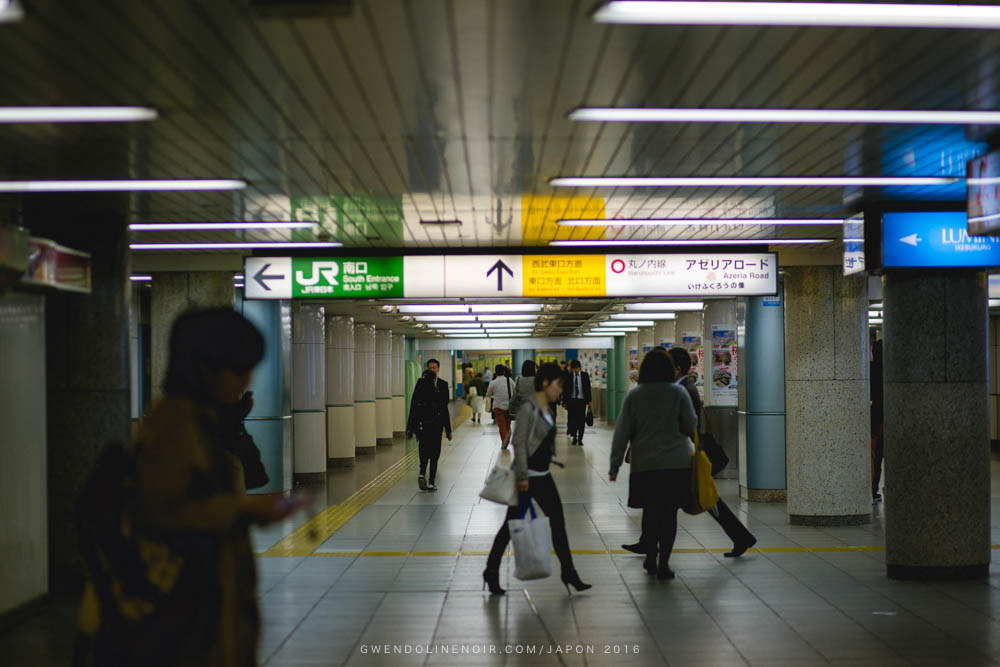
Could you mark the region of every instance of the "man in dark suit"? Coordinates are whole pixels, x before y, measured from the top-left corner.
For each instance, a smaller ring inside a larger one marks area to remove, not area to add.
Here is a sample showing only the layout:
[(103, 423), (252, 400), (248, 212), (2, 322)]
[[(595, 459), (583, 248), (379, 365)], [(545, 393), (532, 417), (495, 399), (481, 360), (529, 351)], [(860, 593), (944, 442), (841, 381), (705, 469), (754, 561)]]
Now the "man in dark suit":
[(583, 439), (586, 423), (586, 410), (591, 404), (592, 399), (590, 378), (588, 373), (582, 372), (579, 360), (573, 359), (570, 364), (571, 372), (564, 384), (563, 391), (564, 400), (567, 406), (569, 430), (573, 445), (583, 445)]
[(450, 425), (450, 412), (449, 408), (450, 398), (450, 393), (447, 381), (438, 378), (440, 366), (436, 359), (429, 359), (426, 364), (426, 370), (432, 371), (435, 376), (435, 388), (438, 393), (438, 397), (441, 403), (441, 409), (444, 415), (449, 415), (448, 439), (451, 440)]

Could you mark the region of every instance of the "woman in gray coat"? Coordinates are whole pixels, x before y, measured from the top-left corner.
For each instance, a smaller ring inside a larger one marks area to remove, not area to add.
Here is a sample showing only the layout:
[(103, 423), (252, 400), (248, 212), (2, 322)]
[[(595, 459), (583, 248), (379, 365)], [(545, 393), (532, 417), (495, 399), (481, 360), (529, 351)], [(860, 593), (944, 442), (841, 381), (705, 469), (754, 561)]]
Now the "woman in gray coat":
[[(535, 391), (525, 398), (517, 413), (517, 427), (513, 435), (514, 451), (513, 467), (519, 493), (528, 493), (538, 504), (550, 521), (553, 546), (561, 566), (561, 579), (569, 593), (570, 585), (579, 591), (592, 588), (581, 580), (573, 564), (560, 497), (549, 469), (554, 451), (556, 430), (554, 414), (551, 408), (562, 392), (561, 371), (555, 363), (546, 363), (541, 365), (533, 379)], [(501, 595), (506, 592), (499, 586), (499, 570), (503, 554), (511, 539), (507, 520), (520, 517), (519, 507), (510, 507), (503, 524), (496, 536), (483, 574), (484, 586), (488, 585), (491, 593)]]
[(639, 370), (638, 386), (626, 395), (613, 437), (609, 479), (615, 482), (627, 448), (631, 442), (631, 465), (628, 507), (643, 508), (653, 534), (647, 536), (645, 568), (649, 574), (656, 574), (659, 579), (671, 579), (674, 575), (668, 566), (677, 528), (677, 510), (687, 505), (691, 496), (691, 457), (693, 449), (689, 436), (693, 437), (697, 419), (690, 397), (684, 389), (674, 383), (675, 369), (673, 362), (665, 351), (655, 349), (646, 354)]

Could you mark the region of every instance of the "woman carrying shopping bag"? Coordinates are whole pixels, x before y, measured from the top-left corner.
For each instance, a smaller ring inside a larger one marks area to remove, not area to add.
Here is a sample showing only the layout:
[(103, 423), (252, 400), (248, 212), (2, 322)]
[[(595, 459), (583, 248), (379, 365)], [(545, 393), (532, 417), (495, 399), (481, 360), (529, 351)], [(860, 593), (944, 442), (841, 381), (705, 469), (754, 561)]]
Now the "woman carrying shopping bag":
[(485, 397), (487, 386), (481, 374), (476, 374), (469, 386), (468, 395), (468, 399), (472, 414), (471, 420), (475, 423), (481, 423), (481, 419), (484, 408)]
[(685, 389), (675, 383), (675, 366), (669, 355), (663, 350), (655, 349), (646, 354), (639, 371), (638, 386), (626, 396), (613, 436), (609, 480), (615, 482), (627, 448), (631, 442), (631, 464), (628, 507), (644, 509), (645, 554), (644, 567), (649, 574), (656, 574), (658, 579), (672, 579), (674, 574), (668, 566), (677, 528), (677, 510), (690, 506), (692, 482), (691, 458), (693, 451), (689, 436), (694, 436), (697, 420), (692, 402)]
[[(572, 585), (578, 592), (592, 587), (581, 580), (573, 564), (561, 501), (549, 468), (554, 452), (556, 429), (552, 408), (562, 392), (561, 371), (555, 363), (545, 363), (540, 366), (534, 378), (535, 393), (526, 398), (517, 415), (518, 426), (513, 436), (514, 450), (513, 470), (517, 479), (518, 492), (530, 495), (547, 516), (551, 525), (552, 542), (561, 566), (561, 579), (568, 591)], [(499, 586), (499, 570), (503, 554), (510, 541), (509, 519), (521, 519), (519, 507), (510, 507), (503, 524), (496, 536), (483, 574), (484, 586), (488, 586), (491, 593), (501, 595), (506, 592)]]

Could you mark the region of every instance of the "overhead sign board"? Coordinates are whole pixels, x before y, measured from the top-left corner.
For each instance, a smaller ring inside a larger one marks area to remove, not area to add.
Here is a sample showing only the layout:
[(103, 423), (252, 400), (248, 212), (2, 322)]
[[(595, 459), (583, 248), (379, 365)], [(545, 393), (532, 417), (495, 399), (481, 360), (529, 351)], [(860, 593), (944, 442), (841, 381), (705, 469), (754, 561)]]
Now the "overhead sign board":
[(883, 266), (887, 268), (978, 267), (1000, 266), (1000, 238), (989, 236), (970, 236), (967, 227), (967, 214), (963, 212), (895, 212), (883, 214), (882, 223)]
[(453, 255), (393, 257), (331, 258), (248, 257), (245, 261), (245, 299), (428, 298), (456, 297), (515, 298), (519, 297), (764, 296), (777, 294), (777, 256), (772, 253), (736, 253), (728, 254), (616, 254), (560, 255)]

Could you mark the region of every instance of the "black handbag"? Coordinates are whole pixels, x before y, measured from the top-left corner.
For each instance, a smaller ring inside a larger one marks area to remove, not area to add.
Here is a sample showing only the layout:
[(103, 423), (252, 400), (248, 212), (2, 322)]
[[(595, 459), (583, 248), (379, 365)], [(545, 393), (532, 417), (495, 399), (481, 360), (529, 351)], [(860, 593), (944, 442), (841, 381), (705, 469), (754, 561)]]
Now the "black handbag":
[(699, 435), (702, 451), (703, 449), (712, 465), (712, 475), (715, 476), (729, 465), (729, 459), (724, 450), (711, 433), (707, 432)]
[(241, 425), (239, 434), (234, 443), (234, 449), (233, 453), (241, 462), (244, 470), (245, 488), (249, 490), (265, 486), (270, 481), (262, 461), (261, 454), (252, 437)]
[(586, 411), (586, 415), (585, 419), (587, 427), (593, 427), (594, 423), (594, 416), (592, 410), (590, 406), (588, 406)]

